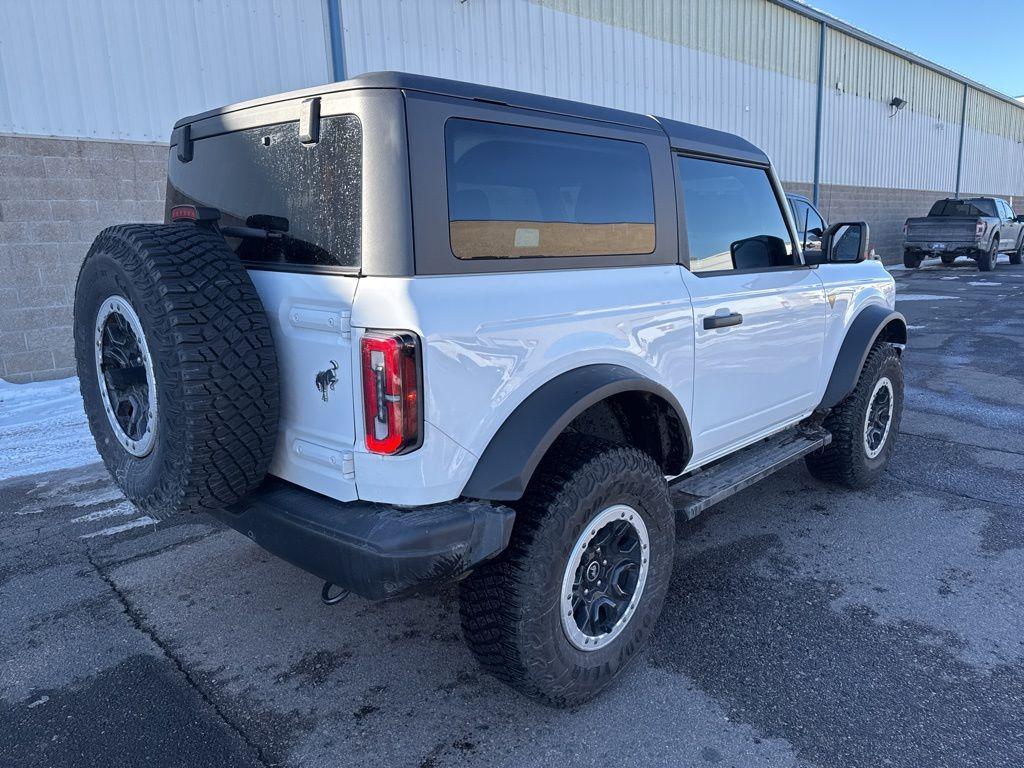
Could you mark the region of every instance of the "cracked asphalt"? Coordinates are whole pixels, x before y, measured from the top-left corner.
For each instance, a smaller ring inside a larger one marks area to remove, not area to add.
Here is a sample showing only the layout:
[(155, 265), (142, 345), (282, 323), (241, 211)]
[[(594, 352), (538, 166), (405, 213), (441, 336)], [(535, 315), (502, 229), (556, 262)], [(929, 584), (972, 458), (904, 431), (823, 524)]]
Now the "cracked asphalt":
[(481, 673), (461, 641), (453, 589), (376, 605), (353, 597), (337, 608), (321, 606), (317, 580), (264, 553), (248, 540), (204, 517), (180, 517), (101, 536), (123, 500), (99, 464), (0, 482), (0, 766), (532, 766), (608, 762), (656, 766), (1012, 767), (1024, 762), (1024, 268), (1004, 264), (983, 276), (969, 261), (947, 268), (932, 264), (917, 272), (897, 271), (899, 306), (911, 326), (906, 368), (906, 410), (894, 460), (884, 482), (861, 494), (839, 491), (816, 482), (799, 463), (679, 527), (674, 582), (652, 644), (615, 687), (591, 704), (573, 711), (554, 711), (520, 697)]

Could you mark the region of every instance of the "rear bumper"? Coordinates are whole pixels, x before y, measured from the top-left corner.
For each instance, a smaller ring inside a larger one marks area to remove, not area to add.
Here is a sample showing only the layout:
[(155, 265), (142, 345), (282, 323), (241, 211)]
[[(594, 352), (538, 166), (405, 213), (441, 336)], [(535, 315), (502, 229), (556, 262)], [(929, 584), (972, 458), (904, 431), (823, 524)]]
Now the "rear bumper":
[[(955, 241), (949, 242), (929, 241), (906, 241), (904, 247), (908, 250), (928, 253), (945, 254), (973, 254), (983, 247), (981, 242), (975, 241)], [(936, 249), (935, 245), (942, 246)]]
[(510, 508), (479, 501), (459, 500), (443, 504), (406, 509), (365, 502), (340, 502), (277, 479), (268, 478), (257, 491), (227, 510), (217, 513), (217, 517), (273, 554), (333, 584), (372, 600), (389, 598), (428, 584), (448, 581), (506, 548), (515, 516)]

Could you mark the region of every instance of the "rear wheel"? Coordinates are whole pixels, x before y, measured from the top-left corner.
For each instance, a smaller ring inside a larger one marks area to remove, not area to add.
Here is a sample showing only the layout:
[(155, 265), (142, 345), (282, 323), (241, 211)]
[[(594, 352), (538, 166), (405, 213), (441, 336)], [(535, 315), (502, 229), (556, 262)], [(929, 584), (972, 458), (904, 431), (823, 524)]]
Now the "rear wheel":
[(980, 253), (978, 257), (978, 264), (979, 270), (987, 272), (995, 269), (998, 258), (999, 246), (999, 235), (993, 237), (992, 243), (987, 252)]
[(663, 473), (651, 458), (637, 449), (582, 435), (565, 434), (549, 452), (517, 507), (516, 530), (504, 556), (480, 567), (460, 585), (462, 627), (466, 643), (487, 671), (524, 694), (556, 706), (570, 706), (588, 700), (609, 684), (637, 653), (649, 636), (660, 613), (672, 569), (674, 550), (674, 514)]
[(825, 448), (808, 455), (805, 461), (810, 472), (818, 479), (856, 489), (870, 485), (884, 473), (894, 447), (901, 420), (903, 404), (903, 375), (901, 361), (896, 349), (888, 344), (880, 344), (873, 349), (866, 360), (859, 380), (853, 392), (827, 415), (824, 426), (832, 435), (832, 443)]
[(223, 239), (189, 224), (175, 225), (122, 225), (100, 232), (85, 259), (76, 286), (74, 328), (77, 364), (85, 411), (101, 458), (126, 497), (141, 510), (160, 514), (217, 509), (231, 504), (255, 488), (266, 474), (276, 439), (278, 415), (278, 376), (273, 341), (264, 308), (245, 270)]
[(920, 253), (908, 249), (904, 250), (903, 260), (904, 266), (909, 269), (916, 269), (920, 266), (922, 259)]

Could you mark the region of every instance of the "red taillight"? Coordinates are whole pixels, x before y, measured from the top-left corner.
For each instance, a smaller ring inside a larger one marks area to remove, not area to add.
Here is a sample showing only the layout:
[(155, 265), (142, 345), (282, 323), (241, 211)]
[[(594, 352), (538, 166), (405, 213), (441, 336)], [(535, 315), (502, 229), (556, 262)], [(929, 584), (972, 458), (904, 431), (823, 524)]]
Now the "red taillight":
[(196, 207), (191, 205), (179, 205), (181, 206), (176, 206), (171, 209), (171, 221), (194, 221), (198, 219), (198, 215)]
[(976, 238), (980, 238), (984, 234), (986, 227), (986, 223), (980, 219), (976, 224)]
[(372, 453), (392, 455), (407, 452), (419, 447), (421, 441), (420, 384), (419, 344), (416, 335), (406, 332), (368, 331), (361, 340), (361, 351), (366, 448)]

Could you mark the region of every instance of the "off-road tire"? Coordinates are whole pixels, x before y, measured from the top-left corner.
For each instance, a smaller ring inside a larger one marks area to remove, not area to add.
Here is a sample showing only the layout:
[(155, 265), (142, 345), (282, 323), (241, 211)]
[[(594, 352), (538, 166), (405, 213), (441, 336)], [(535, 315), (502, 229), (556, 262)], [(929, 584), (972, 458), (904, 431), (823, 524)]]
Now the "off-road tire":
[[(279, 415), (278, 370), (272, 335), (264, 307), (244, 267), (220, 236), (189, 224), (156, 225), (134, 224), (111, 227), (98, 234), (84, 261), (76, 284), (74, 330), (76, 357), (85, 412), (101, 458), (122, 491), (141, 511), (167, 515), (182, 511), (202, 511), (226, 507), (253, 490), (264, 478), (274, 449)], [(127, 300), (141, 324), (154, 373), (157, 407), (151, 451), (143, 456), (132, 455), (118, 440), (102, 400), (95, 353), (98, 313), (105, 302), (118, 295)]]
[(977, 260), (979, 270), (985, 272), (993, 271), (996, 267), (999, 251), (999, 240), (998, 235), (993, 237), (992, 244), (988, 250), (980, 253)]
[[(565, 707), (583, 703), (604, 689), (636, 655), (650, 635), (662, 608), (673, 565), (675, 519), (663, 473), (651, 457), (635, 448), (571, 432), (559, 438), (543, 460), (522, 500), (514, 504), (517, 515), (510, 546), (500, 558), (483, 565), (460, 584), (460, 611), (463, 634), (469, 648), (488, 672), (522, 693), (552, 706)], [(642, 516), (650, 539), (649, 571), (637, 608), (621, 633), (600, 650), (581, 651), (570, 643), (561, 621), (562, 580), (573, 546), (594, 517), (609, 506), (626, 503)]]
[(922, 258), (919, 252), (912, 251), (909, 249), (904, 249), (903, 263), (906, 268), (911, 269), (916, 269), (920, 267), (922, 260)]
[(944, 266), (952, 266), (955, 262), (957, 257), (954, 255), (947, 254), (941, 256), (941, 261)]
[(1015, 265), (1021, 265), (1024, 261), (1024, 235), (1021, 235), (1017, 248), (1010, 254), (1009, 259), (1010, 264)]
[[(886, 469), (897, 439), (903, 407), (903, 375), (901, 359), (897, 349), (891, 345), (883, 343), (875, 346), (868, 355), (854, 391), (830, 412), (822, 425), (832, 434), (832, 442), (825, 448), (808, 455), (805, 460), (810, 473), (820, 480), (856, 489), (867, 487), (879, 479)], [(892, 385), (893, 395), (893, 409), (885, 445), (876, 457), (870, 458), (865, 446), (864, 429), (865, 419), (875, 385), (882, 377), (888, 377)]]

